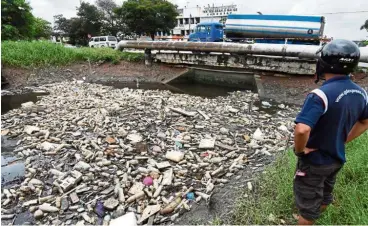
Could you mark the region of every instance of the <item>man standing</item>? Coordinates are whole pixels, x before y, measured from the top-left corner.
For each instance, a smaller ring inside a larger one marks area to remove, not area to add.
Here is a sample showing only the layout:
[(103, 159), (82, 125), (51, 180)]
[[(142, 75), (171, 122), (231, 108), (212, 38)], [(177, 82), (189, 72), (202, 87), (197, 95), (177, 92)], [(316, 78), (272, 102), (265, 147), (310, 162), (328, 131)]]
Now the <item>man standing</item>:
[(317, 80), (322, 79), (326, 80), (319, 89), (315, 89), (307, 96), (302, 109), (295, 121), (296, 125), (294, 135), (294, 152), (298, 157), (298, 161), (294, 181), (294, 193), (296, 205), (300, 213), (298, 223), (300, 225), (304, 225), (313, 224), (319, 217), (321, 212), (333, 201), (332, 192), (337, 174), (345, 162), (345, 143), (349, 142), (364, 133), (368, 128), (368, 97), (366, 91), (350, 80), (349, 74), (352, 72), (359, 62), (360, 54), (359, 48), (355, 43), (345, 40), (334, 40), (321, 48), (318, 52), (320, 56), (317, 63), (316, 72)]

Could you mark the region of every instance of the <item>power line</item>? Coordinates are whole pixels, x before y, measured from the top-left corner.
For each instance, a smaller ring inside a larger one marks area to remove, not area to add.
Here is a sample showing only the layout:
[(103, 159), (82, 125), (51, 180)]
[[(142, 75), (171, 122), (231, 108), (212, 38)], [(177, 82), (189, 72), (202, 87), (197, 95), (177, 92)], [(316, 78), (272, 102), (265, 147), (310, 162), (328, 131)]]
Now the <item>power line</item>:
[(312, 14), (308, 14), (311, 15), (318, 15), (333, 14), (347, 14), (362, 13), (368, 13), (368, 10), (364, 10), (366, 11), (358, 11), (344, 12), (332, 12), (326, 13)]

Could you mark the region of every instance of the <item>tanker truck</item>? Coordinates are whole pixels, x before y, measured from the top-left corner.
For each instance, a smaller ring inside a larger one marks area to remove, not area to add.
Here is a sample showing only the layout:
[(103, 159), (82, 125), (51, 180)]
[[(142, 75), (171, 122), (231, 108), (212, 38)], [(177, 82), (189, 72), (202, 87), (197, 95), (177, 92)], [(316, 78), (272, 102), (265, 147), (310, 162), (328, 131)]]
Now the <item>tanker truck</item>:
[(294, 44), (319, 45), (322, 40), (325, 22), (325, 18), (322, 16), (307, 16), (285, 15), (251, 15), (229, 14), (225, 23), (225, 24), (214, 22), (206, 22), (197, 24), (195, 32), (189, 35), (188, 41), (195, 42), (247, 42), (284, 44)]

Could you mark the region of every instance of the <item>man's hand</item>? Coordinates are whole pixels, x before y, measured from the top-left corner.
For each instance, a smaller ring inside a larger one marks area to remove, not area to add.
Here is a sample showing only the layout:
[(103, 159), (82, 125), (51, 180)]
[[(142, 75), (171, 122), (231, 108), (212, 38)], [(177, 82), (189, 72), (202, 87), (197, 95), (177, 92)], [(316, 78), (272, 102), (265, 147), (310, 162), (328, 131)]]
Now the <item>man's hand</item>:
[(294, 154), (299, 157), (306, 155), (317, 150), (318, 149), (310, 148), (305, 147), (303, 150), (304, 151), (298, 152), (296, 151), (294, 147)]
[(307, 148), (304, 148), (304, 153), (307, 154), (308, 154), (317, 150), (318, 149), (309, 148), (305, 147)]
[(358, 137), (368, 129), (368, 119), (364, 120), (363, 120), (356, 122), (356, 123), (351, 130), (348, 135), (347, 139), (345, 143), (347, 143), (353, 140)]

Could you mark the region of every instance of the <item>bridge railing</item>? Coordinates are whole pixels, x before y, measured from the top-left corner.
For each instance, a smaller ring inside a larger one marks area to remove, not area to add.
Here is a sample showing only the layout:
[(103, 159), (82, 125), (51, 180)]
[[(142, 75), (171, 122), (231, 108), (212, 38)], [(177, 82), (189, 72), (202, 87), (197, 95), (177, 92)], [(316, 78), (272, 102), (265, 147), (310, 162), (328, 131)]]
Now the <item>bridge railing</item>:
[[(186, 42), (164, 41), (120, 41), (115, 49), (122, 50), (125, 48), (153, 50), (163, 50), (186, 51), (209, 52), (231, 53), (244, 54), (251, 54), (264, 55), (288, 57), (294, 57), (315, 59), (319, 56), (316, 53), (320, 46), (302, 45), (267, 44), (243, 44), (237, 43), (215, 42)], [(368, 63), (368, 47), (360, 47), (361, 55), (360, 62)]]

